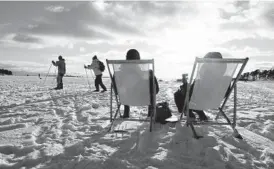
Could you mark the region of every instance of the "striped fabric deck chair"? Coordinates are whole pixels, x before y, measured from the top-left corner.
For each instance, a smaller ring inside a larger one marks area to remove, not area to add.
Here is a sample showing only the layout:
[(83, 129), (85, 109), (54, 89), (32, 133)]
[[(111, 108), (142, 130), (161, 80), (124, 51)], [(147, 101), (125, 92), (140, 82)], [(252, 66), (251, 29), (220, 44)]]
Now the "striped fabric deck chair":
[[(154, 81), (152, 82), (152, 86), (154, 90), (152, 91), (153, 97), (155, 99), (151, 100), (150, 93), (150, 79), (149, 72), (151, 69), (154, 77), (154, 59), (151, 60), (106, 60), (107, 65), (111, 79), (111, 83), (110, 106), (110, 119), (111, 123), (109, 131), (116, 131), (112, 129), (115, 121), (117, 120), (132, 121), (146, 121), (150, 122), (150, 132), (152, 129), (152, 122), (155, 121), (156, 102), (156, 94)], [(127, 118), (123, 119), (121, 116), (120, 109), (121, 105), (138, 106), (145, 106), (152, 105), (153, 109), (153, 113), (148, 120), (148, 118), (137, 119)], [(115, 99), (117, 104), (117, 108), (114, 114), (113, 112), (113, 94), (115, 95)], [(120, 118), (116, 116), (120, 115)]]
[[(198, 139), (203, 136), (198, 136), (195, 130), (194, 125), (230, 125), (234, 133), (233, 133), (236, 138), (242, 139), (242, 136), (238, 132), (236, 128), (237, 97), (237, 82), (248, 61), (248, 58), (242, 59), (226, 58), (228, 59), (204, 58), (196, 58), (194, 64), (190, 80), (188, 84), (186, 97), (184, 106), (185, 113), (187, 117), (186, 122), (187, 126), (191, 127), (194, 137)], [(199, 122), (189, 118), (189, 109), (196, 110), (216, 110), (216, 116), (215, 121), (211, 121)], [(229, 97), (232, 92), (234, 89), (234, 103), (233, 116), (231, 117), (233, 121), (225, 114), (224, 109), (225, 106)], [(217, 121), (221, 114), (224, 118), (225, 122)], [(182, 120), (182, 114), (181, 117)]]

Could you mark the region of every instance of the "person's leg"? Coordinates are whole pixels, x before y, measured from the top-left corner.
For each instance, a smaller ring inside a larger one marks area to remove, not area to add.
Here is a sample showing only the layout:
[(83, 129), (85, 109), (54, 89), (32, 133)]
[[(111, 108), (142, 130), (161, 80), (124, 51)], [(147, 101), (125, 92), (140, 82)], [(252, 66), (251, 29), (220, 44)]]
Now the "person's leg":
[(56, 79), (57, 87), (55, 88), (58, 88), (59, 80), (59, 75), (58, 73)]
[(148, 113), (147, 117), (150, 117), (153, 113), (153, 107), (154, 106), (150, 105), (148, 107)]
[(60, 74), (60, 84), (59, 88), (62, 89), (63, 89), (63, 80), (64, 74)]
[(208, 119), (203, 110), (194, 110), (198, 115), (200, 120), (203, 121), (207, 121)]
[(96, 75), (95, 81), (95, 85), (96, 91), (99, 91), (99, 75)]
[(54, 89), (60, 89), (61, 77), (59, 73), (58, 72), (57, 79), (57, 87)]
[(196, 116), (194, 114), (192, 109), (189, 109), (189, 116), (190, 118), (194, 118), (195, 120)]
[(130, 107), (131, 106), (125, 105), (124, 106), (124, 111), (123, 118), (128, 118), (129, 117)]
[(99, 77), (99, 82), (98, 82), (101, 87), (103, 90), (104, 91), (106, 91), (107, 90), (105, 86), (102, 81), (102, 75), (98, 75)]

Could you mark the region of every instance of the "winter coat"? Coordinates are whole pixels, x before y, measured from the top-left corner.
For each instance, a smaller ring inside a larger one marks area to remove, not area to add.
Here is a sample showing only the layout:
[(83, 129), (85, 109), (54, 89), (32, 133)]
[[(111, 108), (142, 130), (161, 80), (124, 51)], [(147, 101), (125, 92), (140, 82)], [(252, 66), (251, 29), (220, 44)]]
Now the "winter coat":
[(58, 74), (64, 74), (62, 75), (66, 74), (66, 67), (65, 60), (63, 59), (58, 61), (57, 61), (54, 63), (55, 64), (53, 65), (58, 67)]
[(95, 75), (98, 76), (96, 75), (101, 75), (102, 73), (102, 71), (98, 68), (100, 67), (99, 64), (99, 60), (98, 59), (94, 59), (91, 64), (90, 66), (89, 64), (87, 68), (90, 69), (92, 69)]

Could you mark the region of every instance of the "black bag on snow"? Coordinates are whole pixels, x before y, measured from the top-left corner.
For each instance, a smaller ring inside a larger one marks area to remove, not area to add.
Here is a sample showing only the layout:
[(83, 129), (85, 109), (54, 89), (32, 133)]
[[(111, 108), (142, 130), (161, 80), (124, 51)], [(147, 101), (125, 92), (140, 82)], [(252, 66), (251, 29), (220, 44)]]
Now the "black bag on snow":
[(162, 103), (157, 103), (156, 106), (156, 122), (158, 122), (162, 124), (166, 124), (167, 122), (165, 120), (170, 117), (172, 116), (171, 111), (169, 107), (169, 104), (166, 102), (160, 102)]

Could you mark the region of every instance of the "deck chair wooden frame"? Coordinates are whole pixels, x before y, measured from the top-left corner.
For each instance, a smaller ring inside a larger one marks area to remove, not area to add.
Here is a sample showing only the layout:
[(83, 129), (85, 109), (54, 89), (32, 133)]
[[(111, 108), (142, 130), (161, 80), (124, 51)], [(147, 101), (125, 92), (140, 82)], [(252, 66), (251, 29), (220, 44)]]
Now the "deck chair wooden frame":
[[(108, 131), (115, 131), (117, 130), (112, 130), (115, 120), (130, 121), (141, 121), (150, 122), (150, 131), (152, 131), (152, 125), (154, 121), (155, 123), (156, 113), (156, 92), (154, 79), (152, 82), (153, 89), (152, 93), (153, 97), (153, 100), (151, 104), (153, 108), (153, 111), (150, 117), (150, 119), (135, 119), (129, 118), (123, 119), (121, 115), (120, 108), (122, 103), (120, 101), (119, 94), (117, 90), (116, 90), (114, 86), (118, 86), (116, 85), (116, 81), (114, 79), (114, 73), (112, 75), (112, 72), (113, 71), (115, 73), (113, 64), (150, 64), (152, 67), (152, 77), (154, 77), (154, 59), (146, 60), (110, 60), (106, 59), (106, 61), (110, 77), (111, 81), (110, 100), (110, 121), (111, 123), (109, 128)], [(113, 109), (113, 95), (115, 96), (115, 100), (117, 105), (117, 108), (114, 114)], [(118, 114), (120, 115), (120, 118), (117, 118)], [(110, 65), (112, 65), (112, 70), (111, 70)], [(145, 105), (143, 106), (147, 106), (149, 105)], [(119, 132), (118, 129), (117, 132)]]
[[(186, 122), (187, 126), (190, 126), (192, 130), (194, 138), (198, 139), (202, 137), (203, 136), (199, 136), (195, 130), (194, 125), (229, 125), (232, 129), (234, 133), (234, 137), (241, 139), (242, 139), (242, 137), (236, 128), (236, 123), (237, 103), (237, 83), (249, 59), (250, 58), (240, 59), (236, 59), (232, 58), (222, 59), (201, 58), (196, 57), (191, 75), (190, 80), (187, 86), (187, 90), (185, 102), (183, 110), (185, 111), (187, 118)], [(218, 113), (215, 119), (215, 121), (202, 122), (198, 122), (194, 120), (191, 120), (189, 116), (189, 104), (190, 98), (189, 100), (190, 86), (194, 80), (194, 76), (196, 68), (198, 63), (229, 63), (242, 64), (237, 74), (234, 72), (234, 76), (236, 74), (236, 77), (232, 79), (231, 83), (230, 81), (231, 87), (228, 91), (228, 95), (227, 96), (223, 101), (218, 108)], [(229, 97), (232, 92), (233, 89), (234, 91), (234, 98), (233, 121), (230, 120), (223, 110), (227, 101)], [(227, 123), (223, 123), (217, 122), (217, 120), (221, 114), (225, 118), (226, 122)], [(182, 114), (180, 119), (182, 119), (183, 112)]]

